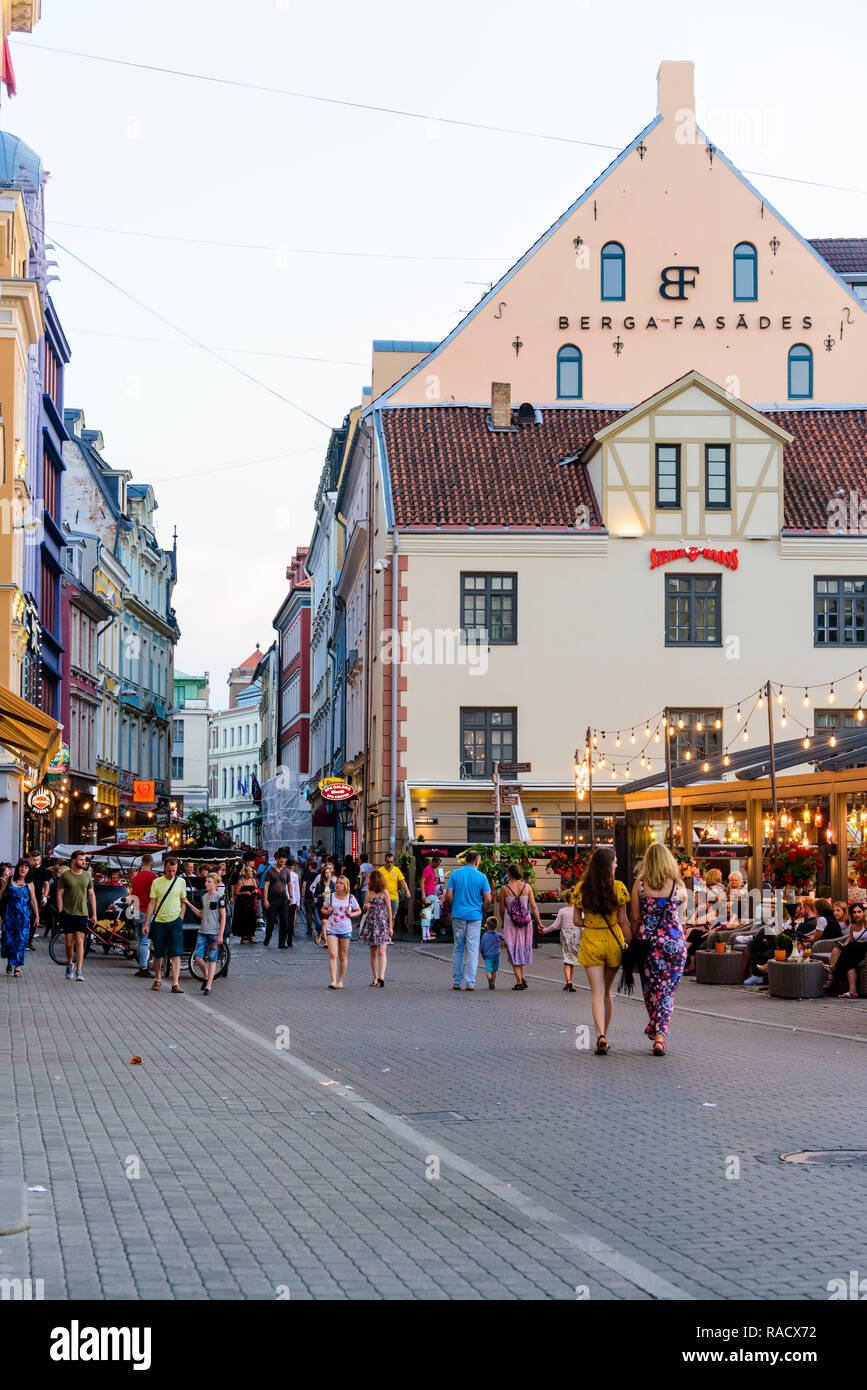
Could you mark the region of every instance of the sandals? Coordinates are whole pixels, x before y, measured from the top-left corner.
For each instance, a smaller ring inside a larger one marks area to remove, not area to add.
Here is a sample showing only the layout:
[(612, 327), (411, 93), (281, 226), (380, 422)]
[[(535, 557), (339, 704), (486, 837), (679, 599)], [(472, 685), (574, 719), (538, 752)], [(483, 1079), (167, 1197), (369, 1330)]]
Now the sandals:
[(595, 1055), (605, 1055), (610, 1051), (610, 1046), (605, 1035), (598, 1035), (596, 1044)]
[(574, 985), (570, 983), (566, 983), (563, 987), (563, 991), (570, 992), (576, 992)]
[(13, 972), (14, 978), (18, 979), (22, 977), (22, 972), (21, 967), (16, 967)]
[(666, 1055), (664, 1042), (661, 1039), (654, 1042), (652, 1050), (652, 1055), (661, 1057)]

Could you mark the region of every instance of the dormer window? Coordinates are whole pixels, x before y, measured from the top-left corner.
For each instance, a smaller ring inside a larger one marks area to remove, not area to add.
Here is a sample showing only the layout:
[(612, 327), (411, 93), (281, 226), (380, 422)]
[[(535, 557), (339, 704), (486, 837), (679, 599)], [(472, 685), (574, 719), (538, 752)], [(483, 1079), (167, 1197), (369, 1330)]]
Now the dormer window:
[(625, 299), (625, 251), (622, 245), (616, 242), (608, 242), (601, 249), (601, 297), (603, 301), (621, 301)]
[(736, 245), (733, 254), (733, 301), (754, 301), (758, 298), (757, 287), (757, 249), (750, 243), (743, 242)]

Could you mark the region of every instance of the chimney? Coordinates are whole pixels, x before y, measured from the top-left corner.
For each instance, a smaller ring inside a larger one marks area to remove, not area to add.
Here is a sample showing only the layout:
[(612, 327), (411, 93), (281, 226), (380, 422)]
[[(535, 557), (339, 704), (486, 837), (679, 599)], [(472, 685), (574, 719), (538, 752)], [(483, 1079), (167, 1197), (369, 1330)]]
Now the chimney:
[(512, 424), (511, 411), (511, 383), (491, 382), (491, 424), (493, 429), (510, 429)]
[(658, 101), (658, 113), (665, 118), (684, 120), (684, 116), (677, 113), (689, 112), (693, 122), (695, 108), (694, 85), (694, 63), (690, 61), (662, 61), (659, 67), (657, 77)]

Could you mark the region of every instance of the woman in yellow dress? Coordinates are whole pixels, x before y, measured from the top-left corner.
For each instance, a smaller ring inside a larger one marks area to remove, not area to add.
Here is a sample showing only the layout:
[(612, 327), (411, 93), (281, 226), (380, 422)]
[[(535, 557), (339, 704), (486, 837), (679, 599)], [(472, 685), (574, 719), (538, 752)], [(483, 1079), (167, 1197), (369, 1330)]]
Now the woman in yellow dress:
[(614, 848), (601, 845), (595, 849), (573, 894), (573, 903), (576, 910), (576, 925), (583, 928), (578, 963), (585, 968), (591, 993), (591, 1008), (597, 1035), (596, 1055), (604, 1055), (611, 1049), (607, 1037), (613, 1010), (612, 990), (626, 944), (631, 935), (626, 908), (630, 900), (629, 891), (623, 883), (615, 879), (617, 860)]

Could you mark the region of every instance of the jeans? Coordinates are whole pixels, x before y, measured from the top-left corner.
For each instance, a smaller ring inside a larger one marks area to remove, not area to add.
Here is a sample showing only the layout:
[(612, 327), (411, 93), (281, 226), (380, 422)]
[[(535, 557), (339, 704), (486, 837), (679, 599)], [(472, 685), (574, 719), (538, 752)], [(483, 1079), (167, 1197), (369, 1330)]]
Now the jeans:
[(142, 935), (142, 928), (144, 920), (143, 916), (139, 915), (136, 922), (136, 946), (139, 968), (147, 970), (150, 947), (150, 937)]
[(454, 942), (453, 967), (453, 984), (459, 987), (463, 981), (474, 988), (478, 961), (482, 921), (451, 918)]
[(264, 944), (269, 946), (275, 923), (278, 923), (278, 939), (281, 946), (285, 944), (286, 937), (288, 930), (288, 922), (290, 903), (284, 895), (270, 901), (267, 911), (266, 928)]

